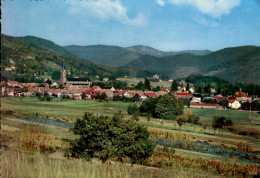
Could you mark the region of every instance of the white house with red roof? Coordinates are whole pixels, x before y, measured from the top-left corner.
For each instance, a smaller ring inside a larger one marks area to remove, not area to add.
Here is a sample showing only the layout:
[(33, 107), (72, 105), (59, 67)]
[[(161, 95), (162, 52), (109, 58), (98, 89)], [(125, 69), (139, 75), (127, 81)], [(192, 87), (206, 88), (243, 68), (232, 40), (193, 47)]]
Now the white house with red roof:
[(243, 103), (244, 102), (252, 102), (252, 98), (248, 95), (242, 92), (238, 92), (233, 95), (231, 96), (233, 97), (238, 101)]

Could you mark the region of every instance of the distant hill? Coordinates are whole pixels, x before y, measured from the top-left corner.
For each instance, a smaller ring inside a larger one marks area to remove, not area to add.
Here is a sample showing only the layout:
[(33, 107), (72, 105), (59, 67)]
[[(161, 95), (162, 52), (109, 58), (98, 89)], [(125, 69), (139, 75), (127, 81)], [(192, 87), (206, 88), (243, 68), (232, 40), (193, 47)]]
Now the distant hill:
[[(67, 56), (58, 52), (27, 42), (18, 38), (13, 37), (1, 34), (1, 79), (15, 80), (23, 82), (34, 82), (41, 78), (42, 76), (47, 75), (57, 74), (61, 68), (62, 59), (65, 63), (66, 69), (71, 71), (71, 77), (75, 76), (82, 77), (86, 77), (94, 79), (96, 75), (99, 75), (101, 79), (104, 77), (114, 78), (118, 76), (122, 76), (129, 75), (127, 76), (147, 77), (152, 75), (153, 73), (145, 71), (138, 69), (133, 69), (125, 67), (118, 68), (114, 67), (105, 66), (75, 57)], [(13, 62), (16, 69), (12, 71), (5, 71), (5, 67), (10, 67)]]
[(105, 65), (118, 66), (122, 66), (127, 64), (135, 60), (144, 55), (148, 55), (152, 56), (159, 57), (174, 55), (178, 54), (187, 53), (198, 55), (205, 55), (211, 52), (207, 50), (201, 50), (173, 52), (166, 52), (160, 51), (151, 47), (147, 46), (140, 45), (123, 48), (124, 47), (114, 46), (101, 45), (83, 46), (72, 45), (70, 46), (65, 46), (64, 48), (71, 53), (83, 59), (89, 60), (96, 63)]
[(144, 55), (148, 55), (158, 57), (162, 57), (175, 55), (180, 54), (187, 53), (197, 55), (203, 56), (204, 55), (211, 53), (211, 51), (207, 50), (189, 50), (173, 52), (168, 52), (160, 51), (154, 48), (147, 46), (140, 45), (136, 45), (136, 46), (127, 47), (126, 49), (130, 50), (130, 51), (138, 53)]
[(130, 67), (154, 71), (160, 74), (165, 74), (173, 78), (184, 78), (190, 75), (197, 75), (214, 76), (228, 80), (232, 82), (239, 81), (249, 83), (260, 83), (260, 74), (260, 57), (259, 53), (260, 48), (255, 46), (240, 46), (242, 47), (227, 48), (201, 56), (190, 54), (180, 54), (171, 56), (161, 57), (147, 56), (149, 55), (142, 56), (136, 60), (129, 63), (127, 66)]
[(64, 48), (71, 53), (83, 59), (85, 59), (99, 64), (115, 66), (122, 66), (140, 57), (142, 55), (135, 52), (132, 52), (124, 48), (116, 46), (97, 45), (89, 46), (80, 46), (73, 45), (69, 46), (65, 46)]
[(49, 49), (53, 51), (58, 52), (65, 55), (70, 56), (74, 56), (74, 57), (76, 56), (72, 54), (66, 50), (61, 46), (60, 46), (49, 40), (43, 39), (38, 37), (32, 36), (25, 36), (23, 37), (16, 37), (19, 39), (23, 40), (27, 42), (32, 43), (39, 46)]

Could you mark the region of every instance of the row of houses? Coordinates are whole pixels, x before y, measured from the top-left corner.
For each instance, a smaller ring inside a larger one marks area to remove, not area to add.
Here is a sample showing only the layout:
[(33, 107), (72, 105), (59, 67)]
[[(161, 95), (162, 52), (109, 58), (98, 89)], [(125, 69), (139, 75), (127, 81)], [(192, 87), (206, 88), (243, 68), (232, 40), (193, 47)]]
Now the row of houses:
[[(162, 88), (161, 91), (156, 92), (150, 91), (126, 90), (117, 90), (113, 87), (107, 87), (103, 89), (98, 86), (89, 87), (87, 86), (78, 86), (76, 87), (67, 83), (64, 87), (64, 89), (50, 88), (53, 83), (50, 85), (46, 83), (42, 84), (32, 83), (20, 83), (16, 81), (10, 81), (3, 84), (1, 81), (2, 91), (2, 95), (6, 94), (9, 96), (35, 96), (38, 94), (53, 96), (59, 97), (64, 96), (74, 99), (81, 100), (84, 94), (84, 99), (95, 99), (98, 94), (105, 93), (108, 99), (113, 99), (114, 96), (117, 96), (130, 98), (138, 94), (142, 102), (143, 101), (150, 97), (154, 98), (165, 95), (170, 92), (170, 89), (166, 89)], [(248, 95), (242, 92), (235, 93), (235, 94), (229, 97), (225, 97), (221, 95), (203, 96), (202, 94), (196, 93), (178, 91), (174, 91), (173, 94), (176, 98), (181, 99), (187, 99), (190, 103), (190, 107), (195, 108), (205, 108), (216, 109), (220, 108), (217, 103), (224, 100), (228, 101), (229, 108), (238, 109), (241, 107), (241, 103), (246, 102), (252, 102), (252, 98)], [(213, 99), (216, 103), (203, 103), (202, 100), (204, 98)]]

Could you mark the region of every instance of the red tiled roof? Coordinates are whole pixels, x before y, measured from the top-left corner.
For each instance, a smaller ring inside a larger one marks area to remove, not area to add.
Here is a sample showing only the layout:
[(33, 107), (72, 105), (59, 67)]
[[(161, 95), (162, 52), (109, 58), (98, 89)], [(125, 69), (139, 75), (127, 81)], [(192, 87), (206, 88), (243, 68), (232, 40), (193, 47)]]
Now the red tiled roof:
[(217, 104), (215, 103), (190, 103), (191, 106), (217, 106)]
[(14, 85), (18, 85), (19, 83), (16, 81), (9, 81), (8, 84)]
[(151, 97), (156, 97), (156, 94), (153, 92), (144, 92), (144, 95)]
[(187, 92), (177, 92), (177, 95), (185, 96), (189, 96), (191, 95)]
[(239, 92), (235, 94), (234, 93), (233, 97), (240, 98), (241, 97), (245, 97), (250, 98), (250, 96), (247, 96), (249, 95), (242, 93), (244, 92)]

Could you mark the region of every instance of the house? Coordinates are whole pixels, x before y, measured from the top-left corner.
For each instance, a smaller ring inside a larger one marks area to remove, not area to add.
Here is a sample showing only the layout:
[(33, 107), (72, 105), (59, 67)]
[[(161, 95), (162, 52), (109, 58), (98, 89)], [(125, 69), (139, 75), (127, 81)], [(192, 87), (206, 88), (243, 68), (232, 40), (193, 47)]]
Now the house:
[(146, 95), (148, 99), (150, 97), (155, 98), (156, 97), (156, 93), (154, 92), (149, 91), (145, 91), (144, 93), (145, 97)]
[(191, 97), (191, 95), (187, 92), (176, 92), (176, 97), (179, 99), (188, 99), (188, 101)]
[(11, 88), (6, 88), (6, 90), (4, 91), (6, 91), (8, 96), (14, 96), (15, 94), (15, 89)]
[[(58, 87), (58, 86), (57, 82), (52, 82), (50, 86), (53, 87)], [(68, 85), (69, 85), (69, 84), (68, 83)]]
[(231, 96), (233, 97), (238, 101), (243, 103), (244, 102), (252, 102), (252, 98), (248, 95), (242, 92), (238, 92), (233, 95)]
[(241, 103), (238, 101), (233, 99), (229, 99), (228, 102), (228, 106), (233, 109), (239, 109), (241, 107)]
[(201, 101), (202, 95), (198, 93), (194, 93), (192, 97), (191, 103), (201, 103)]
[(198, 108), (213, 109), (217, 109), (218, 107), (219, 106), (215, 103), (191, 103), (190, 101), (190, 108)]
[(104, 80), (102, 81), (106, 82), (110, 79), (106, 77), (102, 79)]
[(155, 74), (154, 76), (153, 74), (153, 79), (154, 79), (158, 80), (160, 78), (159, 75)]
[(10, 67), (5, 67), (5, 71), (12, 71), (12, 68)]
[(227, 101), (228, 99), (228, 97), (223, 97), (223, 96), (219, 94), (220, 95), (216, 95), (215, 98), (215, 100), (218, 102), (225, 100)]
[(195, 93), (195, 88), (190, 88), (189, 91), (191, 93)]
[(75, 85), (80, 85), (91, 86), (92, 83), (90, 79), (86, 78), (67, 78), (66, 80), (66, 84), (70, 84), (74, 86)]
[(19, 87), (19, 82), (15, 81), (8, 81), (7, 84), (8, 86), (13, 87)]
[(61, 95), (61, 90), (59, 89), (49, 89), (48, 93), (49, 93), (50, 96), (54, 95), (54, 94), (58, 96), (56, 97), (60, 97)]
[(107, 86), (109, 87), (106, 87), (103, 89), (115, 91), (115, 88), (112, 86)]

